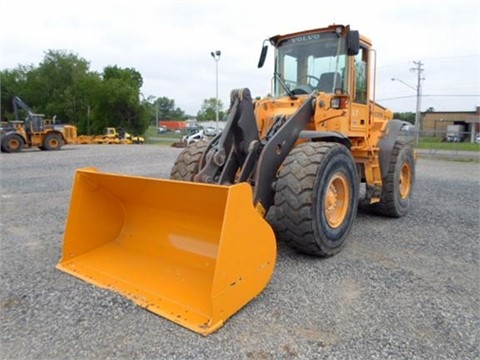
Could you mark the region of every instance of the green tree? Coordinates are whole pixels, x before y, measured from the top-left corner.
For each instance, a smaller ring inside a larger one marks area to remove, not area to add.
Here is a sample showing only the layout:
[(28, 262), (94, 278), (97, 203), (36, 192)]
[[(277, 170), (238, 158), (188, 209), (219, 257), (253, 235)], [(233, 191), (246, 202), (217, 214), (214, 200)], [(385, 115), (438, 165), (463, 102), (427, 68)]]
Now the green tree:
[[(4, 109), (11, 111), (9, 103), (12, 96), (18, 96), (37, 112), (42, 113), (49, 117), (56, 115), (57, 121), (62, 123), (81, 124), (83, 119), (87, 117), (89, 105), (92, 101), (91, 97), (101, 80), (99, 75), (89, 71), (89, 63), (75, 54), (64, 51), (47, 50), (43, 60), (37, 67), (32, 65), (26, 66), (21, 65), (15, 69), (2, 71), (2, 117), (6, 115)], [(9, 114), (9, 118), (14, 115)]]
[(19, 96), (24, 94), (26, 89), (26, 84), (28, 73), (33, 69), (33, 65), (28, 66), (20, 66), (15, 69), (5, 69), (0, 72), (0, 79), (1, 89), (0, 93), (1, 97), (1, 119), (14, 120), (12, 100), (14, 96)]
[[(1, 91), (1, 118), (13, 119), (12, 97), (17, 95), (28, 104), (35, 112), (44, 114), (48, 117), (57, 116), (57, 121), (61, 123), (69, 123), (77, 126), (79, 134), (91, 134), (103, 132), (104, 127), (123, 127), (126, 131), (136, 134), (143, 134), (147, 129), (149, 122), (153, 119), (155, 106), (147, 101), (141, 103), (139, 99), (143, 79), (140, 73), (132, 68), (120, 68), (116, 65), (105, 67), (101, 74), (89, 70), (89, 62), (75, 54), (61, 50), (48, 50), (43, 60), (38, 66), (30, 65), (19, 65), (16, 69), (0, 71)], [(173, 100), (167, 99), (170, 106), (168, 114), (169, 118), (176, 119), (184, 118), (185, 114), (181, 109), (175, 108)], [(166, 98), (161, 98), (160, 106)]]
[(416, 114), (412, 112), (405, 112), (401, 113), (393, 113), (393, 118), (409, 122), (409, 123), (414, 124), (415, 122), (415, 120)]
[(48, 50), (43, 60), (39, 65), (38, 68), (31, 71), (27, 85), (34, 93), (32, 101), (34, 101), (47, 116), (56, 115), (62, 122), (77, 123), (79, 119), (87, 114), (88, 103), (90, 102), (90, 93), (95, 90), (91, 87), (99, 84), (99, 75), (89, 71), (89, 62), (76, 54), (60, 50)]
[[(204, 99), (203, 104), (200, 111), (197, 114), (197, 120), (202, 121), (215, 120), (216, 118), (216, 106), (217, 102), (216, 98), (210, 98), (208, 99)], [(225, 113), (223, 110), (223, 104), (221, 100), (218, 101), (219, 116), (219, 120), (223, 119), (224, 115), (225, 117)]]
[(96, 95), (101, 87), (102, 81), (98, 74), (90, 72), (80, 79), (78, 81), (74, 87), (70, 88), (65, 91), (65, 97), (69, 106), (65, 109), (66, 118), (71, 119), (69, 122), (76, 125), (80, 134), (93, 134), (91, 127), (92, 117), (92, 110), (96, 102)]
[(153, 103), (153, 108), (155, 112), (155, 119), (157, 116), (159, 120), (185, 120), (185, 112), (179, 108), (175, 106), (175, 101), (166, 97), (158, 97)]
[(123, 69), (116, 66), (109, 66), (104, 69), (102, 76), (103, 80), (95, 93), (91, 126), (94, 132), (102, 132), (105, 127), (114, 127), (123, 128), (127, 131), (136, 134), (143, 134), (148, 127), (149, 119), (148, 114), (144, 106), (139, 102), (140, 91), (143, 81), (140, 73), (134, 69), (130, 68)]
[(132, 68), (127, 68), (123, 69), (116, 66), (108, 66), (104, 68), (103, 75), (103, 79), (107, 81), (113, 79), (121, 80), (126, 85), (130, 86), (134, 89), (140, 89), (143, 84), (143, 78), (139, 72)]

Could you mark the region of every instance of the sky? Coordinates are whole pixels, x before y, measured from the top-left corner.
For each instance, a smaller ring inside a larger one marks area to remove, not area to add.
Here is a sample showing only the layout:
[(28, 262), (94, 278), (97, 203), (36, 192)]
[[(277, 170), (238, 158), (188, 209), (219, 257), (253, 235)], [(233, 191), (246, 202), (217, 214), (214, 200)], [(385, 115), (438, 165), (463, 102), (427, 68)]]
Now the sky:
[[(141, 92), (144, 97), (166, 97), (175, 101), (175, 105), (190, 115), (196, 115), (205, 99), (215, 98), (217, 86), (216, 70), (218, 69), (218, 97), (227, 109), (231, 89), (248, 87), (254, 97), (270, 94), (273, 69), (273, 48), (269, 49), (266, 65), (258, 70), (257, 65), (263, 41), (271, 36), (339, 24), (348, 25), (371, 39), (376, 53), (376, 99), (380, 104), (397, 112), (416, 112), (417, 72), (411, 70), (417, 61), (423, 63), (421, 112), (433, 107), (436, 111), (474, 111), (480, 104), (480, 1), (460, 0), (433, 1), (409, 0), (280, 1), (148, 0), (94, 0), (71, 1), (49, 0), (0, 0), (0, 70), (13, 69), (21, 65), (39, 66), (48, 50), (61, 50), (76, 54), (90, 63), (90, 70), (101, 72), (107, 66), (133, 68), (142, 74), (143, 80)], [(210, 54), (221, 49), (220, 59), (216, 62)]]

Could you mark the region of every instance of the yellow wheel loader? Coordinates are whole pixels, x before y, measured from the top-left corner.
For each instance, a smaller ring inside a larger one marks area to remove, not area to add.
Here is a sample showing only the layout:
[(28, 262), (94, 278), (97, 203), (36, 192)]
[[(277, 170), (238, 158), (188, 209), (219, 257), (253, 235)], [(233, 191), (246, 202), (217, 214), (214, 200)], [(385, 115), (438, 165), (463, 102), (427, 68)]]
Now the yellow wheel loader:
[[(374, 79), (375, 59), (370, 40), (346, 26), (333, 26), (271, 37), (268, 42), (276, 48), (272, 95), (254, 102), (247, 88), (232, 91), (229, 115), (224, 130), (210, 141), (196, 142), (183, 149), (172, 168), (170, 179), (155, 179), (98, 172), (94, 169), (80, 169), (76, 172), (63, 245), (63, 256), (57, 267), (88, 282), (120, 293), (145, 308), (200, 334), (207, 335), (221, 327), (227, 319), (262, 292), (272, 276), (276, 259), (276, 240), (282, 240), (302, 252), (324, 257), (333, 255), (342, 249), (354, 222), (360, 200), (380, 214), (392, 217), (405, 216), (411, 204), (415, 175), (415, 154), (408, 142), (412, 138), (409, 124), (392, 119), (392, 112), (375, 103)], [(263, 45), (258, 67), (264, 64), (269, 45)]]
[[(0, 146), (1, 152), (10, 153), (14, 153), (19, 152), (25, 148), (37, 147), (41, 150), (60, 150), (62, 146), (68, 143), (68, 140), (61, 131), (55, 128), (53, 119), (45, 119), (43, 114), (37, 114), (22, 100), (16, 95), (12, 100), (16, 120), (7, 122), (2, 122), (0, 126)], [(25, 120), (20, 120), (19, 111), (19, 106), (25, 113)]]

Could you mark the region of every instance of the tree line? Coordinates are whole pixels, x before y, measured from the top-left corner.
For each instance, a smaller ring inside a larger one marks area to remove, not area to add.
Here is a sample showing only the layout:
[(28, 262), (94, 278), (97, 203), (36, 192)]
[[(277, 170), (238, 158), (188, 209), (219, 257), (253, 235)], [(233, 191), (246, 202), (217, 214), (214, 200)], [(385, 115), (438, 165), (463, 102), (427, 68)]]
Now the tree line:
[[(55, 115), (57, 123), (76, 125), (80, 134), (101, 134), (106, 127), (122, 128), (134, 134), (144, 134), (150, 124), (155, 124), (155, 119), (168, 120), (184, 120), (187, 116), (184, 111), (176, 106), (174, 100), (164, 96), (143, 98), (140, 91), (143, 84), (142, 74), (133, 68), (121, 68), (115, 65), (106, 66), (101, 73), (90, 70), (90, 63), (76, 54), (60, 50), (48, 50), (39, 65), (19, 65), (13, 69), (5, 69), (0, 72), (1, 90), (1, 121), (15, 120), (12, 98), (17, 95), (37, 113), (45, 114), (48, 119)], [(196, 116), (198, 120), (215, 120), (216, 98), (204, 100), (200, 110)], [(219, 100), (219, 116), (224, 117), (223, 104)]]

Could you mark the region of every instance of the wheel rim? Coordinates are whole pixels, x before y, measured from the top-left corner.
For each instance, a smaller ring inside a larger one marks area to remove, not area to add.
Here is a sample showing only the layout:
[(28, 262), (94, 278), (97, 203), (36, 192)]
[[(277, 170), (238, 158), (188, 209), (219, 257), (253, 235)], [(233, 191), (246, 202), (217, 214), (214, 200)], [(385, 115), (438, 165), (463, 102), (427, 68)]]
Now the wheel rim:
[(55, 139), (51, 139), (49, 142), (49, 146), (53, 148), (56, 148), (58, 146), (59, 142)]
[(16, 150), (20, 148), (20, 141), (19, 141), (16, 139), (11, 139), (8, 144), (9, 144), (9, 148), (12, 150)]
[(325, 217), (327, 222), (330, 227), (335, 228), (339, 227), (345, 219), (349, 208), (350, 194), (349, 182), (344, 174), (335, 174), (328, 184), (325, 196)]
[(410, 165), (408, 162), (404, 162), (400, 170), (399, 183), (399, 193), (401, 198), (404, 199), (408, 198), (409, 195), (411, 190), (411, 181), (412, 175)]

